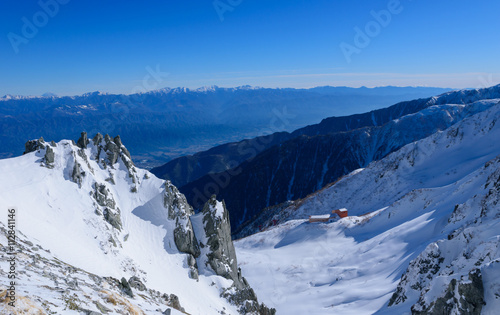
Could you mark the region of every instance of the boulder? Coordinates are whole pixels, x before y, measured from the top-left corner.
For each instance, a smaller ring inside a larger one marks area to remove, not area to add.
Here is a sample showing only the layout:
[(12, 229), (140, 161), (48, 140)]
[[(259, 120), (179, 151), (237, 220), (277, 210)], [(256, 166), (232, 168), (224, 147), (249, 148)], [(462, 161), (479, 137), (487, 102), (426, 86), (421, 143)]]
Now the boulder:
[(123, 277), (122, 276), (120, 283), (120, 288), (124, 294), (125, 294), (133, 298), (134, 296), (133, 292), (131, 287), (127, 280)]
[(140, 291), (144, 291), (147, 289), (145, 285), (143, 283), (138, 277), (134, 276), (130, 278), (128, 282), (130, 286), (131, 287)]

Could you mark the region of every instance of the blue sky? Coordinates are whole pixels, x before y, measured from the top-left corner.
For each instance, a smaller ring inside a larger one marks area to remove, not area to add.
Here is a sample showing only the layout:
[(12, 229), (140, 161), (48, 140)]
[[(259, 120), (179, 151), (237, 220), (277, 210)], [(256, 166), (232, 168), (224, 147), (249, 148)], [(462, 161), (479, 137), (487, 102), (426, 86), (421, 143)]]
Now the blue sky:
[[(114, 93), (129, 93), (157, 88), (182, 86), (192, 88), (208, 85), (230, 86), (249, 85), (268, 87), (311, 87), (321, 85), (363, 86), (434, 86), (458, 88), (486, 86), (500, 83), (499, 41), (500, 19), (500, 1), (365, 0), (361, 1), (309, 0), (253, 0), (115, 1), (49, 0), (35, 1), (3, 0), (0, 7), (0, 94), (40, 95), (46, 91), (62, 95), (74, 95), (97, 90)], [(361, 30), (366, 39), (355, 41), (356, 29)], [(384, 11), (382, 22), (378, 22), (371, 11), (378, 13)], [(52, 3), (48, 15), (40, 3)], [(347, 59), (341, 47), (352, 47)], [(31, 34), (26, 22), (35, 26), (36, 34)], [(155, 71), (163, 73), (155, 79), (150, 73)]]

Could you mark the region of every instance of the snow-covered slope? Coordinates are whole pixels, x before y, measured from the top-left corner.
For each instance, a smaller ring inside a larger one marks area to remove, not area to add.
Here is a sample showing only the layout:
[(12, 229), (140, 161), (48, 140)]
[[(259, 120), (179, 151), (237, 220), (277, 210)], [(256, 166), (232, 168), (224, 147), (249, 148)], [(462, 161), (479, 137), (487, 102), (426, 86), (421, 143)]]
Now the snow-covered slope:
[[(365, 168), (354, 172), (332, 185), (280, 211), (281, 220), (287, 222), (235, 242), (241, 268), (258, 295), (263, 297), (265, 303), (276, 308), (279, 313), (336, 314), (370, 314), (378, 312), (383, 314), (436, 313), (475, 313), (494, 314), (500, 305), (498, 301), (500, 282), (497, 272), (500, 259), (498, 225), (500, 221), (500, 144), (500, 105), (489, 100), (485, 110), (425, 139), (410, 144)], [(338, 208), (348, 208), (350, 217), (327, 223), (307, 223), (308, 215), (329, 213)]]
[[(256, 297), (229, 301), (234, 295), (221, 296), (229, 290), (236, 294), (240, 289), (252, 290), (240, 283), (244, 280), (222, 276), (208, 266), (198, 269), (198, 264), (212, 261), (200, 255), (198, 238), (207, 238), (202, 230), (195, 236), (191, 222), (192, 209), (174, 186), (133, 165), (128, 152), (118, 136), (113, 139), (99, 135), (90, 141), (84, 132), (77, 143), (65, 140), (56, 144), (43, 141), (29, 141), (26, 145), (26, 154), (16, 158), (0, 160), (0, 207), (2, 211), (0, 241), (2, 251), (0, 284), (3, 296), (10, 283), (4, 271), (9, 270), (8, 253), (8, 209), (14, 206), (16, 210), (15, 229), (19, 243), (13, 247), (16, 252), (16, 293), (19, 303), (25, 302), (47, 313), (102, 312), (107, 309), (108, 314), (157, 314), (171, 308), (193, 314), (237, 314), (241, 312), (256, 313), (267, 308), (257, 305)], [(0, 301), (0, 313), (6, 314), (14, 311)], [(211, 254), (212, 250), (205, 250), (204, 254)]]

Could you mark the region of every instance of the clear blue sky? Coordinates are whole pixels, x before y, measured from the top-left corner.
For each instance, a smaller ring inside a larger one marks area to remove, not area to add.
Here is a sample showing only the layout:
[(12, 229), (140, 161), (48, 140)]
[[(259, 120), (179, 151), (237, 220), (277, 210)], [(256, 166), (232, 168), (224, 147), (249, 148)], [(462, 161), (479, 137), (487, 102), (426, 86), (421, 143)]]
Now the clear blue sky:
[[(462, 88), (497, 84), (500, 80), (500, 18), (500, 2), (492, 0), (476, 1), (466, 0), (401, 0), (386, 26), (377, 27), (371, 11), (388, 10), (393, 0), (242, 0), (217, 0), (232, 9), (223, 12), (223, 22), (214, 6), (214, 0), (142, 1), (60, 0), (58, 11), (52, 17), (43, 12), (37, 1), (3, 0), (0, 5), (0, 94), (39, 95), (47, 91), (62, 95), (74, 95), (96, 90), (115, 93), (130, 93), (144, 86), (142, 82), (150, 68), (170, 73), (159, 82), (148, 80), (147, 89), (182, 86), (192, 88), (208, 85), (230, 86), (249, 85), (269, 87), (309, 87), (321, 85), (363, 86), (410, 85)], [(355, 27), (364, 30), (368, 26), (372, 27), (370, 42), (351, 55), (348, 63), (341, 49), (341, 42), (354, 47)], [(22, 35), (26, 20), (31, 23), (38, 18), (37, 34)], [(11, 43), (14, 37), (17, 41), (17, 54)], [(56, 0), (41, 1), (49, 3)]]

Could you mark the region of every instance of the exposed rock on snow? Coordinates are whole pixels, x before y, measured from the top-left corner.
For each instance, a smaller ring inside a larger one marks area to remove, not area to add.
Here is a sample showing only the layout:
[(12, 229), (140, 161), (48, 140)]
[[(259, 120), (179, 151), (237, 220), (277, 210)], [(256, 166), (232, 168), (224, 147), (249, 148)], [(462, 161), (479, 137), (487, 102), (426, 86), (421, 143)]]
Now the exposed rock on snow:
[(198, 242), (194, 233), (190, 217), (194, 212), (192, 208), (188, 203), (186, 199), (170, 181), (165, 181), (165, 189), (163, 197), (163, 203), (168, 212), (168, 219), (175, 221), (174, 237), (174, 241), (179, 251), (193, 255), (194, 257), (198, 257), (200, 253)]
[(203, 226), (203, 230), (200, 229), (196, 232), (205, 234), (201, 238), (202, 255), (200, 259), (203, 263), (218, 275), (232, 281), (232, 286), (224, 290), (222, 295), (233, 303), (240, 306), (239, 312), (243, 314), (255, 313), (263, 315), (266, 314), (275, 314), (275, 310), (267, 308), (264, 304), (259, 305), (256, 294), (245, 279), (241, 276), (241, 271), (238, 267), (235, 249), (231, 237), (231, 230), (229, 216), (224, 201), (220, 202), (216, 200), (216, 196), (214, 194), (206, 203), (201, 214), (200, 214)]

